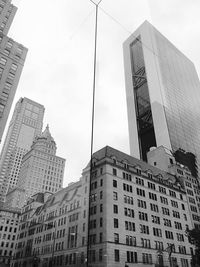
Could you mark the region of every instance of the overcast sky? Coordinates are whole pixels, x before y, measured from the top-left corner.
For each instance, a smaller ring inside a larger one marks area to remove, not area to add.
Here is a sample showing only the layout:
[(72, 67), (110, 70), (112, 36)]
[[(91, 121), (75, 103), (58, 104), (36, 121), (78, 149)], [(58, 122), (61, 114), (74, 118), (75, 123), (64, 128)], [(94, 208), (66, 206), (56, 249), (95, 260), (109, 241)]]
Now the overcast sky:
[[(13, 0), (12, 3), (19, 7), (8, 35), (16, 41), (21, 43), (29, 49), (27, 57), (10, 115), (11, 116), (15, 104), (20, 97), (27, 97), (40, 103), (45, 106), (44, 128), (48, 122), (52, 134), (57, 144), (57, 155), (66, 158), (64, 185), (77, 180), (81, 175), (82, 170), (90, 160), (91, 116), (93, 69), (93, 55), (95, 6), (88, 0)], [(94, 142), (94, 151), (108, 145), (129, 154), (128, 128), (124, 77), (122, 44), (128, 37), (144, 20), (148, 20), (179, 49), (195, 63), (199, 75), (200, 73), (200, 20), (199, 16), (200, 6), (200, 0), (138, 0), (103, 0), (100, 7), (99, 16), (97, 63), (98, 67), (97, 73)]]

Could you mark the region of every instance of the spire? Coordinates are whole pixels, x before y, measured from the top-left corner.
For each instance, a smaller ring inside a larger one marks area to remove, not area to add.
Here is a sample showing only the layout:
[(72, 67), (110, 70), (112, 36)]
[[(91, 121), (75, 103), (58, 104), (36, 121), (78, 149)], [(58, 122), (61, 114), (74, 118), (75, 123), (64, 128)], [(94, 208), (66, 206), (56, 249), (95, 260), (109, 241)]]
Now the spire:
[(49, 140), (54, 141), (53, 136), (52, 138), (50, 131), (49, 130), (49, 126), (48, 123), (45, 129), (43, 133), (42, 131), (41, 137), (45, 138)]

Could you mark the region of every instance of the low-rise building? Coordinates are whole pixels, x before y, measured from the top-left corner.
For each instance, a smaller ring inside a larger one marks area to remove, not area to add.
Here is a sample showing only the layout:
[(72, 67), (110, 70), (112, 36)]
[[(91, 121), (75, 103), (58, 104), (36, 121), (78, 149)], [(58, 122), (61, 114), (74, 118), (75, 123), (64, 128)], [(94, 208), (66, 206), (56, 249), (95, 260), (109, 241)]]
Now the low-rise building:
[[(107, 146), (93, 154), (92, 171), (89, 163), (83, 171), (82, 176), (78, 182), (74, 183), (50, 196), (28, 215), (28, 207), (24, 207), (20, 222), (15, 258), (12, 263), (12, 267), (31, 266), (68, 266), (117, 267), (126, 266), (171, 266), (191, 267), (190, 262), (193, 246), (189, 243), (184, 231), (193, 227), (185, 189), (180, 179), (170, 173), (157, 168), (117, 150)], [(88, 196), (90, 192), (90, 199), (88, 210)]]

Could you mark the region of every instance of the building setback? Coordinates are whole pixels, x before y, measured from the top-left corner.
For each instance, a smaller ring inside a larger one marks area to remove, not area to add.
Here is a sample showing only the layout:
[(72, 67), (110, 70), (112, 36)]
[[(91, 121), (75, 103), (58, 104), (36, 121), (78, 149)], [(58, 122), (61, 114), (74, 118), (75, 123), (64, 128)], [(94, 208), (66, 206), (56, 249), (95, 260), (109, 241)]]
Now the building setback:
[(19, 209), (0, 208), (0, 262), (0, 266), (5, 266), (1, 264), (9, 264), (7, 266), (9, 266), (10, 261), (11, 261), (15, 247), (17, 238), (18, 227), (20, 211)]
[(22, 160), (20, 173), (18, 182), (17, 187), (25, 190), (25, 194), (23, 202), (19, 203), (21, 208), (26, 200), (31, 196), (39, 192), (49, 192), (54, 193), (62, 188), (63, 182), (65, 163), (65, 159), (60, 157), (56, 156), (56, 144), (49, 131), (49, 126), (47, 126), (43, 133), (35, 137), (32, 145), (30, 150), (25, 154)]
[(17, 244), (13, 261), (11, 266), (32, 266), (33, 262), (44, 267), (53, 266), (86, 266), (87, 258), (90, 266), (106, 267), (137, 266), (154, 266), (158, 264), (162, 266), (172, 266), (191, 267), (190, 262), (193, 246), (189, 244), (184, 230), (193, 228), (185, 190), (180, 179), (174, 175), (159, 169), (124, 153), (107, 146), (93, 154), (90, 199), (89, 234), (88, 230), (88, 205), (90, 164), (85, 168), (79, 181), (49, 196), (47, 200), (33, 208), (36, 203), (33, 197), (23, 208), (19, 229)]
[(8, 190), (13, 188), (17, 185), (20, 168), (22, 159), (25, 153), (29, 151), (33, 141), (36, 135), (40, 134), (42, 130), (43, 119), (44, 113), (44, 106), (41, 105), (27, 98), (20, 98), (15, 107), (9, 126), (0, 157), (0, 200), (4, 202)]
[(12, 5), (10, 0), (5, 1), (0, 1), (0, 141), (1, 141), (8, 117), (12, 104), (21, 74), (24, 64), (27, 52), (27, 48), (11, 39), (7, 35), (8, 32), (15, 15), (17, 8), (13, 5)]
[(124, 53), (124, 60), (127, 102), (130, 146), (131, 155), (147, 161), (147, 153), (151, 147), (156, 147), (163, 146), (170, 150), (174, 153), (181, 149), (181, 151), (190, 152), (189, 154), (183, 153), (181, 157), (176, 153), (178, 159), (189, 163), (193, 176), (197, 177), (197, 168), (195, 165), (195, 156), (197, 161), (198, 169), (200, 168), (200, 127), (199, 123), (200, 119), (200, 112), (199, 108), (200, 98), (200, 83), (193, 63), (184, 55), (168, 40), (148, 22), (146, 21), (123, 43)]

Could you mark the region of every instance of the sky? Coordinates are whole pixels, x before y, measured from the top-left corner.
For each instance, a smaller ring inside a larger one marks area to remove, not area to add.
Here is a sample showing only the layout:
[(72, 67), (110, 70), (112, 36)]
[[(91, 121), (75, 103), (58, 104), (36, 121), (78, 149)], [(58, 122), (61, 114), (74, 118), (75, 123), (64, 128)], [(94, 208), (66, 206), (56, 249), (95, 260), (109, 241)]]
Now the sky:
[[(12, 2), (18, 9), (8, 35), (9, 36), (29, 49), (8, 121), (7, 127), (15, 105), (20, 97), (27, 97), (45, 106), (44, 127), (49, 124), (51, 133), (57, 143), (57, 155), (66, 159), (64, 186), (80, 179), (82, 170), (90, 160), (91, 120), (93, 76), (94, 36), (95, 6), (89, 0), (13, 0)], [(140, 25), (144, 20), (148, 20), (179, 49), (194, 62), (198, 73), (200, 76), (200, 56), (199, 52), (200, 42), (200, 21), (199, 16), (200, 0), (142, 0), (138, 1), (132, 0), (103, 0), (100, 5), (98, 20), (97, 73), (96, 82), (95, 114), (94, 131), (94, 152), (108, 145), (129, 154), (129, 142), (124, 73), (122, 44)]]

